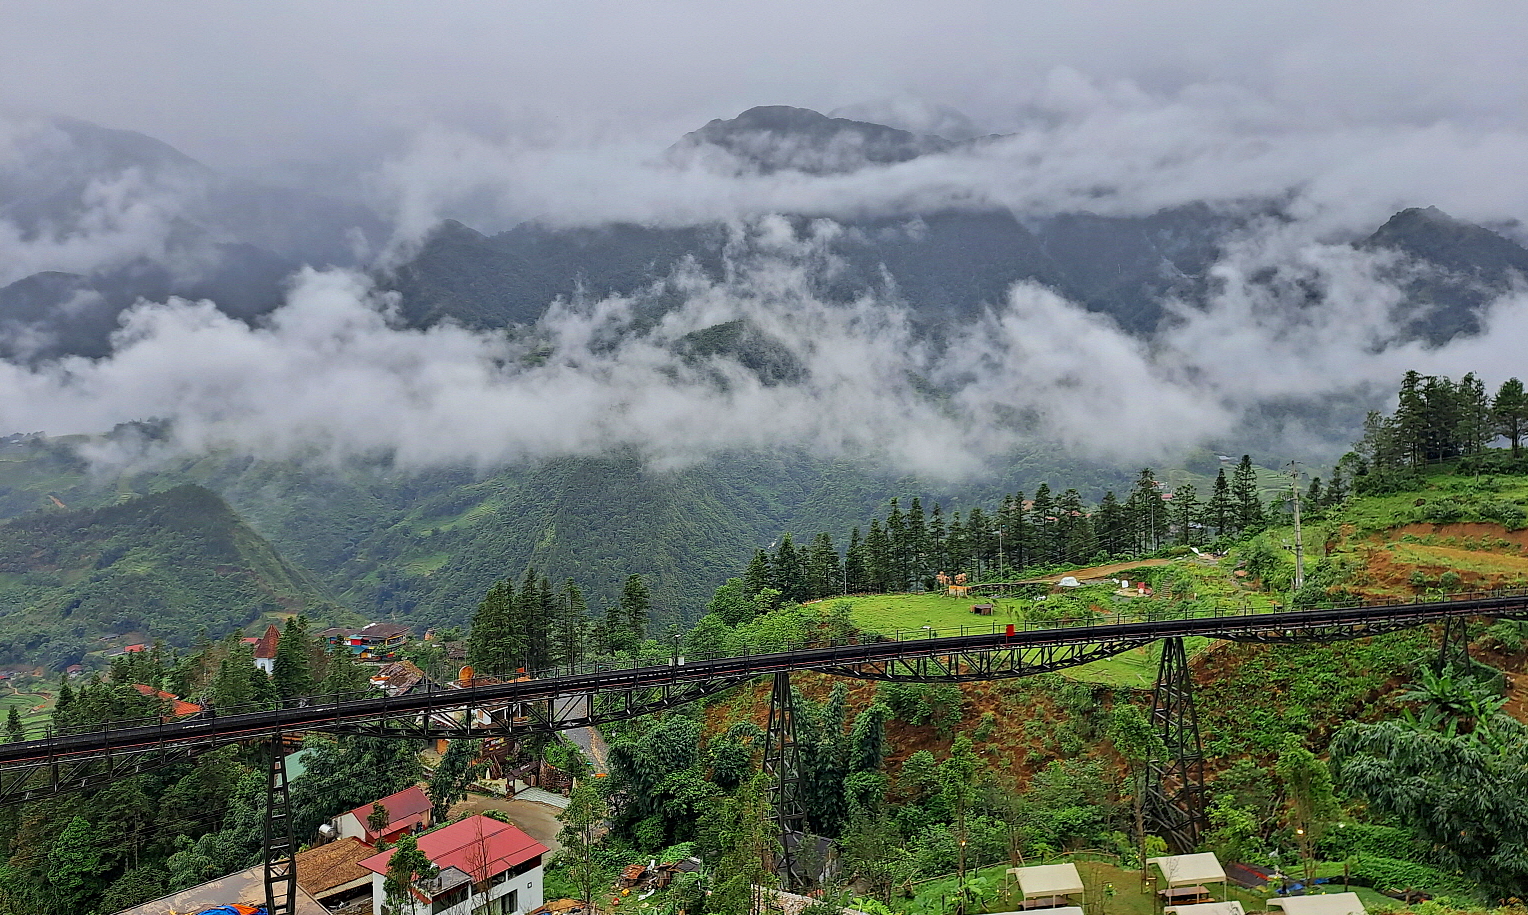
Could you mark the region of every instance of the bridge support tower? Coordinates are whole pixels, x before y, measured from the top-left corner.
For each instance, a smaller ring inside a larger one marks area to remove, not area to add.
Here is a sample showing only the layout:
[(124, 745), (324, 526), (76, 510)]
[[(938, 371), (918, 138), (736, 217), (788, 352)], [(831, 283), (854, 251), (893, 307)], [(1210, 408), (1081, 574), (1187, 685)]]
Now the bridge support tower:
[(808, 841), (805, 808), (800, 795), (800, 757), (796, 739), (796, 727), (789, 673), (785, 670), (774, 673), (764, 756), (764, 773), (768, 782), (777, 828), (780, 849), (777, 868), (783, 890), (793, 890), (802, 883), (802, 875), (797, 873), (797, 854), (793, 843)]
[(1462, 674), (1470, 672), (1472, 668), (1469, 652), (1469, 629), (1468, 618), (1463, 616), (1449, 616), (1444, 619), (1437, 668), (1439, 674), (1451, 668)]
[(1193, 696), (1191, 672), (1182, 637), (1163, 640), (1159, 672), (1153, 695), (1151, 721), (1162, 743), (1158, 753), (1148, 761), (1145, 810), (1149, 827), (1166, 840), (1176, 854), (1191, 852), (1207, 825), (1205, 806), (1204, 760)]
[(264, 833), (264, 876), (267, 912), (271, 915), (293, 915), (296, 903), (296, 846), (291, 818), (287, 775), (285, 765), (285, 749), (279, 729), (268, 741), (269, 756)]

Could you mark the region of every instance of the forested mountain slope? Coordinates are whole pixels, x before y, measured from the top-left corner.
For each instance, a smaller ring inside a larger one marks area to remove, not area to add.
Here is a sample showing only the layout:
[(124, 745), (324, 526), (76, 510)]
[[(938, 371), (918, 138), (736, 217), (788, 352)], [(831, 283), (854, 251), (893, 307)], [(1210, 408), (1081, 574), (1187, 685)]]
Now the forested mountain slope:
[(324, 619), (340, 612), (322, 583), (285, 561), (266, 540), (254, 532), (213, 492), (198, 486), (185, 485), (98, 509), (44, 511), (0, 524), (0, 661), (41, 663), (56, 667), (79, 661), (85, 652), (101, 649), (100, 637), (132, 633), (184, 647), (204, 633), (215, 638), (271, 614), (302, 612)]
[(41, 438), (0, 444), (0, 518), (54, 507), (53, 497), (71, 508), (109, 506), (124, 497), (191, 482), (216, 492), (295, 565), (310, 570), (360, 615), (424, 624), (464, 624), (480, 597), (495, 580), (533, 568), (557, 581), (572, 577), (584, 588), (595, 611), (615, 601), (628, 574), (643, 574), (653, 594), (656, 626), (695, 620), (715, 589), (755, 552), (790, 531), (803, 538), (827, 530), (844, 546), (850, 529), (898, 494), (921, 493), (930, 505), (989, 501), (1047, 479), (1080, 489), (1090, 500), (1127, 483), (1131, 475), (1041, 449), (1015, 456), (987, 480), (957, 485), (925, 483), (857, 465), (798, 453), (725, 455), (671, 471), (647, 468), (635, 454), (554, 459), (479, 476), (465, 470), (405, 471), (380, 466), (316, 467), (219, 455), (175, 461), (150, 471), (114, 475), (88, 472), (67, 441)]

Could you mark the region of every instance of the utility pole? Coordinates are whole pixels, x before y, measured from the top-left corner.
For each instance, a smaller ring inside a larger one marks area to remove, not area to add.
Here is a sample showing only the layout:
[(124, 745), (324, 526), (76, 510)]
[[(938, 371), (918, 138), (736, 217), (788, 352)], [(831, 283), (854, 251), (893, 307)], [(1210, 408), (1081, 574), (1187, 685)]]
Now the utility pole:
[(1301, 525), (1299, 481), (1300, 477), (1299, 468), (1299, 462), (1293, 460), (1288, 464), (1292, 482), (1294, 533), (1294, 555), (1296, 568), (1293, 588), (1297, 591), (1303, 584), (1304, 575), (1303, 564), (1303, 551)]

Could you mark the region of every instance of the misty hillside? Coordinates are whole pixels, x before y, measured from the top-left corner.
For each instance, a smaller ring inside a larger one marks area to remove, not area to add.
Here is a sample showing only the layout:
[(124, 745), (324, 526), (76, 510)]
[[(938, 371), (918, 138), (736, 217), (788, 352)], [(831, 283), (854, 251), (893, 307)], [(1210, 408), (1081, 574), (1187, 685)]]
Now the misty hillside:
[(132, 634), (182, 647), (189, 646), (203, 629), (213, 639), (268, 615), (302, 611), (326, 619), (339, 611), (325, 587), (288, 563), (212, 492), (197, 486), (183, 486), (96, 509), (41, 511), (0, 525), (0, 660), (42, 662), (58, 668), (78, 661), (86, 651), (101, 650), (101, 636)]
[(697, 161), (729, 171), (752, 171), (765, 174), (786, 169), (821, 175), (853, 171), (865, 166), (902, 162), (933, 153), (947, 152), (961, 145), (941, 137), (920, 135), (881, 124), (829, 116), (807, 109), (784, 106), (754, 107), (729, 120), (716, 119), (686, 135), (667, 151), (672, 161), (687, 164)]
[[(888, 279), (920, 324), (934, 334), (949, 321), (966, 321), (1003, 298), (1014, 282), (1035, 281), (1094, 312), (1108, 315), (1131, 333), (1148, 336), (1160, 327), (1167, 298), (1201, 304), (1212, 289), (1208, 271), (1256, 220), (1283, 218), (1271, 203), (1224, 209), (1197, 202), (1141, 216), (1110, 216), (1081, 212), (1025, 218), (1003, 209), (944, 210), (838, 221), (844, 230), (825, 243), (836, 267), (822, 279), (821, 296), (841, 301), (884, 289)], [(725, 226), (655, 227), (626, 223), (590, 228), (556, 229), (528, 223), (490, 237), (449, 221), (430, 235), (416, 256), (397, 271), (395, 286), (403, 295), (404, 313), (419, 326), (448, 318), (477, 329), (535, 322), (554, 298), (579, 292), (588, 297), (629, 294), (672, 272), (689, 258), (713, 279), (723, 274), (730, 238)], [(1408, 293), (1401, 336), (1436, 344), (1478, 329), (1478, 309), (1528, 266), (1528, 251), (1504, 237), (1430, 209), (1403, 211), (1358, 244), (1363, 249), (1392, 249), (1404, 257), (1399, 280)], [(956, 147), (953, 142), (867, 122), (828, 117), (806, 109), (775, 106), (751, 109), (731, 120), (716, 120), (685, 136), (669, 152), (694, 156), (709, 150), (759, 171), (793, 169), (813, 174), (884, 166)], [(804, 234), (814, 214), (795, 214), (794, 225)]]
[(1396, 214), (1362, 243), (1365, 248), (1394, 250), (1425, 266), (1420, 270), (1403, 265), (1394, 276), (1406, 291), (1413, 311), (1408, 324), (1418, 336), (1431, 340), (1445, 340), (1459, 334), (1476, 334), (1480, 329), (1480, 310), (1497, 294), (1528, 277), (1528, 250), (1488, 229), (1452, 218), (1435, 207), (1407, 209)]
[(21, 253), (0, 264), (0, 357), (32, 359), (68, 354), (103, 355), (117, 314), (140, 298), (159, 302), (170, 296), (213, 300), (229, 315), (247, 319), (270, 311), (282, 302), (285, 279), (301, 265), (355, 265), (388, 238), (386, 223), (365, 207), (221, 175), (155, 138), (68, 118), (47, 118), (12, 123), (13, 157), (0, 161), (0, 220), (18, 233)]
[(656, 624), (695, 620), (716, 587), (740, 570), (754, 551), (789, 533), (835, 531), (838, 540), (897, 495), (957, 506), (1050, 482), (1077, 487), (1094, 500), (1107, 488), (1128, 489), (1130, 474), (1070, 459), (1052, 449), (1014, 456), (1003, 472), (981, 483), (935, 486), (854, 465), (802, 455), (726, 455), (675, 471), (646, 470), (634, 455), (553, 459), (480, 477), (461, 470), (402, 472), (364, 465), (336, 471), (217, 455), (181, 460), (159, 470), (112, 476), (89, 472), (66, 440), (30, 439), (0, 444), (0, 519), (55, 508), (54, 498), (73, 508), (111, 506), (128, 493), (152, 493), (179, 486), (216, 492), (292, 564), (310, 571), (347, 605), (368, 618), (404, 620), (422, 625), (463, 624), (492, 581), (533, 568), (557, 581), (572, 577), (584, 588), (594, 609), (616, 600), (623, 582), (633, 571), (644, 575), (653, 592)]

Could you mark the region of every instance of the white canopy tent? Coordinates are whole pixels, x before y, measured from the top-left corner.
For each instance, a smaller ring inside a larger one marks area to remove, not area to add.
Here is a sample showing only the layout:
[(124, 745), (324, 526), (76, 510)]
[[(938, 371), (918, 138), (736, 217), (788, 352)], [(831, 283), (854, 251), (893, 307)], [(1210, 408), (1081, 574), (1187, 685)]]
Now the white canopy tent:
[(1227, 877), (1223, 867), (1213, 853), (1194, 854), (1148, 858), (1148, 864), (1155, 865), (1161, 874), (1166, 887), (1189, 886), (1208, 883), (1226, 883)]
[(1296, 896), (1270, 899), (1267, 904), (1279, 907), (1288, 915), (1365, 915), (1366, 911), (1356, 893), (1348, 893)]
[(1230, 901), (1228, 902), (1217, 902), (1168, 906), (1163, 909), (1164, 915), (1246, 915), (1240, 902)]
[(1084, 891), (1083, 882), (1074, 863), (1009, 868), (1007, 873), (1018, 880), (1022, 897), (1027, 901), (1031, 898), (1077, 896), (1081, 901)]

